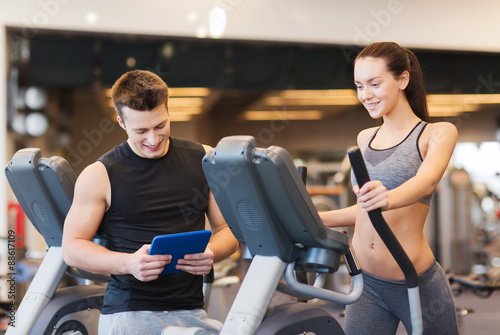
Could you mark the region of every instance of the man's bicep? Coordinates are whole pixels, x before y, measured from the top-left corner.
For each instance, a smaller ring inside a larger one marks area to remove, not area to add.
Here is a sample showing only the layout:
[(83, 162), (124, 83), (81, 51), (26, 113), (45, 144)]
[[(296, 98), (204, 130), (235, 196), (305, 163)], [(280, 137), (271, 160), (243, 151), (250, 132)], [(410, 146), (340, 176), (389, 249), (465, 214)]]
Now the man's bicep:
[(101, 222), (107, 207), (106, 195), (109, 182), (106, 175), (99, 166), (90, 166), (82, 172), (77, 181), (74, 194), (73, 202), (65, 221), (65, 233), (75, 238), (79, 238), (92, 239), (94, 236)]
[(227, 226), (226, 222), (218, 206), (212, 193), (211, 191), (208, 199), (207, 216), (209, 220), (211, 228), (214, 233)]

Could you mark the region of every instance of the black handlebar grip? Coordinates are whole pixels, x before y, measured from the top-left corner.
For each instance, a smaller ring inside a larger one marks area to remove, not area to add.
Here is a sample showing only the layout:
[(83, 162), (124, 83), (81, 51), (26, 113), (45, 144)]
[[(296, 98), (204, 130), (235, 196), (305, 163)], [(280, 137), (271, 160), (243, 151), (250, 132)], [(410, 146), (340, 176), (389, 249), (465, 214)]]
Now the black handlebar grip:
[[(410, 288), (418, 287), (418, 277), (415, 269), (411, 261), (402, 247), (394, 234), (386, 222), (382, 214), (381, 209), (377, 209), (367, 212), (375, 229), (387, 247), (405, 275), (407, 287)], [(367, 182), (370, 180), (369, 175), (360, 150), (358, 147), (353, 147), (348, 150), (348, 154), (356, 180), (360, 188)]]
[(305, 166), (299, 166), (298, 165), (297, 170), (305, 186), (307, 179), (307, 167)]
[(358, 184), (360, 188), (367, 182), (370, 181), (370, 178), (360, 150), (358, 147), (351, 147), (348, 151), (349, 160)]
[(344, 259), (347, 267), (348, 272), (351, 277), (359, 274), (363, 272), (360, 266), (353, 250), (352, 246), (350, 245), (348, 253), (344, 255)]
[(214, 282), (214, 276), (215, 278), (214, 272), (214, 268), (212, 267), (209, 273), (203, 276), (203, 282), (209, 284), (213, 284)]

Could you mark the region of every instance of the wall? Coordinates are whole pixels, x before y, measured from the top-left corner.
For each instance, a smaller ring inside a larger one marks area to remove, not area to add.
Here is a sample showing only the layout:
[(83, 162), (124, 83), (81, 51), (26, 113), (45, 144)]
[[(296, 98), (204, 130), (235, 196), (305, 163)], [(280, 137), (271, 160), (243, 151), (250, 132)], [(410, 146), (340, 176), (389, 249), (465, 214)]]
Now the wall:
[[(110, 113), (111, 109), (107, 108), (103, 109), (101, 105), (96, 101), (94, 91), (90, 90), (81, 89), (71, 95), (71, 99), (73, 107), (73, 116), (69, 131), (71, 132), (71, 142), (67, 144), (64, 148), (66, 152), (65, 156), (77, 175), (88, 165), (94, 162), (104, 153), (127, 138), (125, 131), (117, 124), (115, 113)], [(192, 122), (177, 122), (172, 125), (172, 136), (188, 138), (201, 140), (203, 132), (198, 129), (202, 126)]]
[[(14, 1), (1, 0), (2, 11), (0, 19), (5, 25), (24, 26), (26, 34), (36, 34), (36, 29), (63, 29), (180, 36), (215, 36), (225, 38), (276, 41), (292, 41), (340, 44), (363, 44), (377, 40), (393, 40), (410, 47), (437, 48), (442, 49), (500, 51), (500, 37), (498, 33), (497, 14), (500, 10), (500, 2), (492, 0), (469, 1), (465, 0), (419, 0), (359, 0), (355, 1), (323, 0), (215, 0), (211, 1), (189, 0), (178, 1), (166, 0), (149, 0), (145, 2), (127, 0), (123, 1), (29, 0)], [(211, 12), (217, 6), (220, 10)]]
[[(5, 124), (6, 110), (6, 89), (5, 85), (7, 57), (4, 26), (22, 27), (26, 36), (33, 36), (40, 29), (51, 29), (197, 37), (214, 37), (232, 39), (304, 42), (338, 44), (365, 44), (378, 40), (393, 40), (407, 47), (478, 51), (500, 51), (500, 38), (497, 14), (500, 10), (500, 1), (443, 0), (439, 1), (383, 0), (334, 1), (314, 0), (217, 0), (211, 1), (189, 0), (178, 1), (164, 0), (132, 1), (23, 0), (15, 1), (0, 0), (0, 79), (0, 125)], [(318, 123), (310, 123), (305, 127), (292, 121), (287, 127), (287, 131), (275, 132), (276, 143), (288, 143), (293, 150), (313, 146), (328, 148), (332, 145), (342, 147), (352, 130), (358, 130), (362, 125), (348, 115), (344, 119)], [(457, 119), (461, 140), (494, 140), (497, 126), (497, 111), (483, 115)], [(258, 135), (267, 125), (257, 124), (223, 126), (212, 122), (212, 127), (221, 127), (213, 130), (210, 138), (217, 138), (233, 132), (254, 132)], [(12, 154), (12, 146), (6, 142), (6, 126), (0, 126), (0, 166), (4, 166)], [(184, 134), (207, 136), (204, 124), (194, 125), (178, 125), (179, 135)], [(5, 227), (6, 213), (0, 210), (0, 234)], [(0, 195), (0, 208), (6, 208), (7, 197), (3, 190)], [(6, 178), (0, 178), (0, 190), (6, 189)], [(210, 30), (210, 23), (219, 25), (219, 31)], [(343, 122), (353, 122), (349, 127)]]
[[(253, 135), (261, 146), (275, 145), (284, 146), (293, 156), (299, 156), (305, 152), (315, 152), (322, 153), (329, 152), (338, 156), (345, 152), (351, 146), (356, 144), (356, 136), (360, 130), (377, 125), (363, 108), (359, 107), (339, 116), (315, 121), (294, 121), (280, 120), (270, 121), (225, 123), (221, 120), (211, 120), (212, 138), (214, 142), (224, 136), (242, 134)], [(500, 110), (494, 108), (480, 113), (465, 113), (459, 116), (451, 118), (435, 118), (430, 121), (434, 122), (446, 121), (452, 123), (458, 128), (458, 142), (479, 142), (496, 140)]]
[[(5, 48), (1, 47), (6, 44), (4, 27), (0, 25), (0, 167), (2, 167), (2, 172), (6, 162), (6, 147), (7, 145), (5, 120), (6, 114), (5, 110), (6, 106), (5, 91), (6, 93), (6, 81), (2, 78), (6, 78), (6, 66)], [(2, 176), (0, 180), (0, 236), (7, 236), (7, 225), (5, 224), (7, 221), (7, 199), (6, 186), (7, 182), (6, 178)], [(5, 262), (7, 257), (0, 257), (0, 274), (5, 273), (7, 266)], [(3, 239), (0, 243), (0, 250), (3, 252), (7, 250), (7, 242)], [(6, 296), (2, 289), (0, 292), (1, 297)]]

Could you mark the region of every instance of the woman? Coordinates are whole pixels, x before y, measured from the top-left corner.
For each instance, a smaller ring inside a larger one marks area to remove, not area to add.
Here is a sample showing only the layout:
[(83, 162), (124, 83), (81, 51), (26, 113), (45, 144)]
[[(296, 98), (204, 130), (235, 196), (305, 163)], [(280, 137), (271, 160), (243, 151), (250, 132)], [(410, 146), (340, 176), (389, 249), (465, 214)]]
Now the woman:
[(357, 205), (339, 210), (320, 213), (325, 226), (334, 227), (356, 225), (352, 243), (363, 271), (365, 289), (359, 301), (346, 308), (345, 334), (395, 334), (400, 320), (407, 330), (411, 334), (411, 324), (406, 286), (403, 273), (374, 229), (366, 212), (380, 207), (387, 222), (410, 258), (418, 273), (424, 328), (424, 334), (458, 334), (454, 303), (448, 280), (440, 265), (436, 263), (432, 252), (425, 238), (423, 230), (433, 192), (445, 172), (456, 144), (457, 130), (452, 124), (446, 122), (428, 123), (427, 101), (420, 66), (413, 52), (391, 42), (370, 44), (355, 59), (354, 77), (359, 99), (372, 118), (382, 120), (382, 126), (366, 129), (360, 132), (357, 139), (358, 145), (361, 149), (372, 181), (359, 188), (353, 177), (353, 189), (358, 198)]

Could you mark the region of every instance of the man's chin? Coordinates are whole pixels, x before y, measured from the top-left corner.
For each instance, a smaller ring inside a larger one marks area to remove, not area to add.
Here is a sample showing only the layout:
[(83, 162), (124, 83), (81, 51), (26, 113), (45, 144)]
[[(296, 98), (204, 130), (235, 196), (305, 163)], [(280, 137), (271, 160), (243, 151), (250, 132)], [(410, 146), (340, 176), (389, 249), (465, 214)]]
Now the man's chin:
[(164, 145), (160, 145), (157, 149), (156, 147), (155, 150), (152, 150), (148, 148), (143, 148), (142, 151), (143, 155), (147, 158), (159, 158), (163, 156), (164, 154)]

